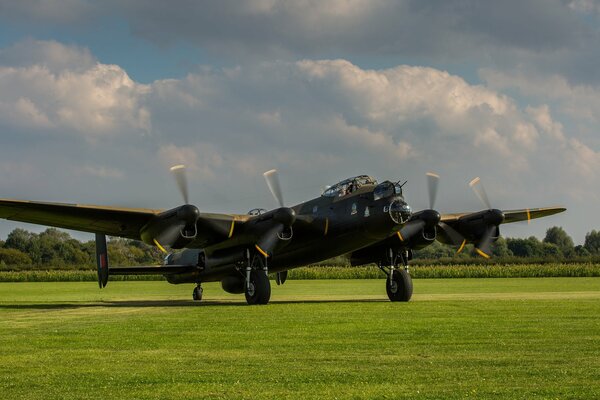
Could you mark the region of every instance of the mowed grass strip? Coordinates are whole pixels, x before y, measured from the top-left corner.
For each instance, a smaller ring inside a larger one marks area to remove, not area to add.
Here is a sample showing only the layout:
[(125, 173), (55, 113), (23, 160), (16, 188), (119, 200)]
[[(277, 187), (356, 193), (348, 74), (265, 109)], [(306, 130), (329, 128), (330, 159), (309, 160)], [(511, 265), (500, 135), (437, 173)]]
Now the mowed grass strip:
[(0, 283), (0, 398), (14, 399), (127, 398), (171, 399), (192, 398), (415, 398), (419, 399), (448, 398), (599, 398), (600, 390), (600, 278), (547, 278), (539, 279), (467, 279), (415, 280), (415, 297), (410, 303), (388, 303), (381, 280), (293, 281), (274, 288), (271, 305), (247, 307), (242, 296), (225, 294), (216, 284), (205, 285), (205, 303), (190, 302), (192, 285), (174, 286), (161, 282), (112, 282), (101, 291), (92, 283)]

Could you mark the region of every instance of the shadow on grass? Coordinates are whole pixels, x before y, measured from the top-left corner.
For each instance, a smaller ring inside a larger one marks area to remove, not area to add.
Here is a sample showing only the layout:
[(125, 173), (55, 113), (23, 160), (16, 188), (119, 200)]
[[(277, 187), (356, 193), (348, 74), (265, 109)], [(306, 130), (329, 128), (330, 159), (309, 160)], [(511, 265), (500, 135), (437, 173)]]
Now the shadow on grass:
[[(41, 303), (37, 304), (33, 303), (21, 304), (0, 304), (0, 309), (9, 309), (16, 310), (20, 309), (49, 310), (71, 309), (84, 308), (104, 307), (109, 308), (116, 307), (130, 308), (161, 307), (200, 307), (235, 306), (248, 306), (245, 301), (215, 301), (211, 300), (207, 301), (197, 302), (189, 300), (133, 300), (129, 301), (108, 301), (85, 303), (79, 303), (75, 302), (69, 303)], [(361, 303), (388, 302), (388, 300), (382, 299), (307, 299), (305, 300), (274, 300), (269, 303), (270, 305), (285, 304), (314, 304), (337, 303)]]

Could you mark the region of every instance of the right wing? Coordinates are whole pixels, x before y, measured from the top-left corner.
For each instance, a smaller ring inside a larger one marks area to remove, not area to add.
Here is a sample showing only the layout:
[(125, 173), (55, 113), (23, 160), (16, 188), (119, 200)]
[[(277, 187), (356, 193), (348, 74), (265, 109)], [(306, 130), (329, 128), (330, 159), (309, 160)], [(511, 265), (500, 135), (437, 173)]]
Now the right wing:
[[(28, 201), (0, 199), (0, 218), (60, 228), (137, 240), (142, 240), (141, 231), (148, 223), (161, 215), (165, 210), (138, 208), (126, 208), (102, 206)], [(197, 236), (189, 247), (201, 247), (221, 242), (231, 238), (233, 234), (241, 229), (250, 216), (239, 215), (200, 213), (197, 223)]]
[(137, 208), (124, 208), (100, 206), (41, 202), (0, 199), (0, 218), (79, 231), (103, 234), (131, 239), (140, 240), (140, 230), (145, 225), (163, 210), (157, 210)]

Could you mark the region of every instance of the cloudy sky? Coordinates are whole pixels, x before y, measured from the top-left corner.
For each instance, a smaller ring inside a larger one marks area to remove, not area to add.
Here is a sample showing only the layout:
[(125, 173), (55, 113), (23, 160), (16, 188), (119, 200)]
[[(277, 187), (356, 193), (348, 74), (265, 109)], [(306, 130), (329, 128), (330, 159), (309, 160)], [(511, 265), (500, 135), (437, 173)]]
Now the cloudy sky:
[[(406, 195), (414, 210), (427, 207), (425, 172), (436, 171), (442, 178), (436, 207), (442, 212), (475, 211), (483, 208), (466, 183), (481, 175), (493, 206), (504, 209), (564, 205), (570, 210), (566, 214), (502, 229), (505, 236), (542, 236), (548, 227), (561, 224), (580, 244), (589, 230), (600, 229), (600, 133), (600, 2), (592, 0), (558, 0), (483, 2), (477, 1), (300, 0), (200, 1), (122, 0), (101, 2), (81, 0), (0, 0), (0, 197), (169, 209), (182, 203), (167, 166), (184, 161), (189, 167), (192, 200), (202, 211), (245, 212), (254, 207), (275, 207), (261, 174), (274, 167), (279, 169), (287, 204), (293, 204), (318, 196), (322, 188), (346, 177), (366, 173), (379, 179), (408, 180)], [(33, 230), (33, 226), (0, 221), (0, 238), (18, 225)]]

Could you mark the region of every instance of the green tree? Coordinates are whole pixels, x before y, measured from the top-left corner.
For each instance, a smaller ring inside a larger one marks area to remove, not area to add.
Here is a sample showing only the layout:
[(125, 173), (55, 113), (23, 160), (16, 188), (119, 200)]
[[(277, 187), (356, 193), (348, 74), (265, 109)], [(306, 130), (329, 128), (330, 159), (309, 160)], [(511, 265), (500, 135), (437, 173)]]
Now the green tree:
[(551, 243), (546, 243), (542, 242), (541, 250), (542, 252), (542, 256), (546, 258), (561, 258), (563, 255), (560, 248), (555, 244)]
[(452, 257), (456, 251), (450, 246), (444, 245), (438, 242), (439, 241), (434, 241), (432, 244), (420, 250), (414, 252), (415, 259), (437, 259), (445, 257)]
[(562, 227), (555, 226), (548, 229), (545, 237), (543, 240), (544, 243), (554, 244), (559, 248), (563, 255), (570, 257), (574, 254), (574, 243), (571, 237), (566, 233)]
[(28, 255), (24, 253), (19, 250), (11, 248), (0, 248), (0, 263), (7, 265), (13, 266), (32, 265), (32, 260)]
[(507, 245), (510, 250), (514, 256), (521, 257), (542, 257), (544, 253), (542, 244), (536, 237), (532, 236), (526, 239), (520, 238), (507, 238)]
[(600, 231), (593, 230), (587, 234), (586, 235), (584, 245), (585, 248), (590, 254), (595, 255), (600, 254)]
[(31, 248), (31, 241), (36, 235), (25, 230), (20, 228), (16, 228), (8, 235), (4, 247), (9, 248), (20, 250), (22, 252), (27, 253)]
[(574, 254), (578, 257), (588, 257), (591, 255), (589, 251), (582, 245), (576, 245), (574, 249)]
[(499, 237), (494, 243), (492, 247), (492, 254), (496, 257), (509, 257), (513, 255), (511, 251), (508, 247), (506, 239), (502, 237)]

